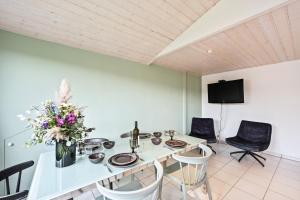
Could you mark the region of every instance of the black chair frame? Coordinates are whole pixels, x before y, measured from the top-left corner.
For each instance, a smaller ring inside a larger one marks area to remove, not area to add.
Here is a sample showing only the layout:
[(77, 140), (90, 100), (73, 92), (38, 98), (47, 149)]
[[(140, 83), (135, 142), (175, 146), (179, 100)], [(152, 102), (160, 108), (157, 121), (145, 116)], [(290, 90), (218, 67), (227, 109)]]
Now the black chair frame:
[[(217, 142), (215, 134), (214, 126), (214, 122), (212, 118), (198, 118), (194, 117), (192, 120), (192, 122), (191, 133), (188, 135), (195, 137), (208, 140), (206, 145), (212, 150), (215, 155), (216, 153), (216, 152), (211, 145), (208, 144), (212, 143), (216, 143)], [(200, 148), (200, 150), (200, 155), (202, 152)]]
[[(4, 180), (5, 178), (6, 187), (6, 191), (7, 195), (5, 196), (0, 197), (0, 200), (14, 200), (23, 198), (27, 196), (28, 192), (28, 190), (25, 190), (20, 192), (20, 187), (21, 181), (22, 171), (34, 165), (34, 161), (29, 161), (25, 162), (12, 166), (1, 171), (0, 172), (0, 181)], [(15, 174), (18, 173), (18, 177), (16, 189), (16, 193), (15, 194), (11, 194), (10, 188), (9, 177)]]
[(246, 155), (249, 155), (253, 157), (258, 163), (264, 167), (264, 166), (263, 162), (259, 159), (267, 160), (264, 157), (254, 152), (260, 152), (265, 150), (269, 147), (271, 140), (272, 127), (271, 124), (261, 122), (257, 122), (242, 120), (237, 134), (235, 137), (227, 138), (226, 137), (226, 142), (230, 145), (234, 146), (238, 148), (242, 149), (242, 151), (239, 151), (231, 152), (230, 155), (236, 154), (240, 154), (241, 152), (242, 156), (238, 159), (239, 163)]
[(246, 155), (250, 155), (251, 156), (257, 161), (264, 167), (264, 165), (257, 157), (261, 158), (261, 159), (265, 160), (267, 159), (262, 156), (253, 152), (249, 151), (237, 151), (235, 152), (231, 152), (230, 155), (241, 153), (243, 153), (243, 155), (238, 159), (239, 163)]

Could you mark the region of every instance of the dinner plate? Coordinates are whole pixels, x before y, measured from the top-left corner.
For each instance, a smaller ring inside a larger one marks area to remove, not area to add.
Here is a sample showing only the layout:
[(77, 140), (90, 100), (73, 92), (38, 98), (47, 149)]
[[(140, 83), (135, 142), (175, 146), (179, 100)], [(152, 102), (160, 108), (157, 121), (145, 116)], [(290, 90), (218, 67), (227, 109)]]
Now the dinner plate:
[(108, 161), (111, 165), (118, 166), (127, 166), (132, 164), (138, 161), (139, 157), (137, 154), (133, 153), (119, 153), (121, 154), (117, 154), (112, 156), (108, 159)]
[[(150, 138), (152, 134), (150, 133), (139, 133), (139, 138), (141, 139), (145, 139)], [(130, 133), (125, 133), (120, 135), (121, 138), (125, 138), (130, 137)]]
[(109, 141), (108, 139), (104, 138), (88, 138), (90, 139), (86, 139), (82, 142), (86, 145), (101, 145), (103, 142), (108, 141)]
[(139, 138), (141, 139), (145, 139), (150, 138), (152, 134), (150, 133), (139, 133)]
[(173, 148), (182, 148), (186, 146), (188, 144), (184, 141), (180, 140), (169, 140), (165, 142), (166, 144), (167, 145)]

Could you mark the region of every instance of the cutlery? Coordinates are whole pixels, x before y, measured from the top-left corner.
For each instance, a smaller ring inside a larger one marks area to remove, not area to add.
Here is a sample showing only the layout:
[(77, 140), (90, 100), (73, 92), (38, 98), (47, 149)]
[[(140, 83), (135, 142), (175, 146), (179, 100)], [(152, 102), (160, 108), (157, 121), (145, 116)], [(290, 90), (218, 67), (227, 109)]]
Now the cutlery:
[(143, 158), (139, 157), (139, 158), (141, 161), (145, 161)]
[(105, 165), (106, 167), (110, 173), (114, 173), (113, 172), (109, 166), (108, 167), (107, 163), (104, 163), (104, 167)]

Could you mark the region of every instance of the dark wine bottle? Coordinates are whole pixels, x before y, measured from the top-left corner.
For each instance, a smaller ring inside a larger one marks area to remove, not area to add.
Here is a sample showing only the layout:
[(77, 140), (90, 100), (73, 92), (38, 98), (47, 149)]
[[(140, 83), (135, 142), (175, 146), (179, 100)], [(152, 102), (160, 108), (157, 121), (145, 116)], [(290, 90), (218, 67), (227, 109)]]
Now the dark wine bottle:
[(135, 121), (135, 128), (133, 130), (133, 139), (137, 141), (138, 141), (139, 135), (138, 123), (139, 122)]

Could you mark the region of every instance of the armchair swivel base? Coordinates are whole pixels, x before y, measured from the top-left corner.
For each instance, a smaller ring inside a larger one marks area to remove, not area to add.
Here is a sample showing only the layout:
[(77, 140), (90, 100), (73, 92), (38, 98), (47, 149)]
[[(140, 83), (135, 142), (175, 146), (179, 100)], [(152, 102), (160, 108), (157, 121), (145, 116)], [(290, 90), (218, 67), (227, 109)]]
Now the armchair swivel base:
[(238, 151), (234, 152), (231, 152), (230, 155), (235, 154), (242, 153), (243, 155), (238, 159), (239, 163), (245, 156), (249, 154), (251, 156), (257, 161), (264, 167), (264, 165), (258, 158), (258, 157), (264, 160), (266, 160), (266, 158), (265, 158), (260, 155), (250, 151)]

